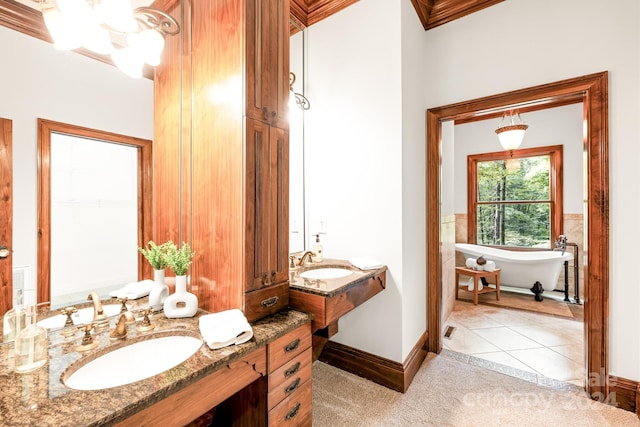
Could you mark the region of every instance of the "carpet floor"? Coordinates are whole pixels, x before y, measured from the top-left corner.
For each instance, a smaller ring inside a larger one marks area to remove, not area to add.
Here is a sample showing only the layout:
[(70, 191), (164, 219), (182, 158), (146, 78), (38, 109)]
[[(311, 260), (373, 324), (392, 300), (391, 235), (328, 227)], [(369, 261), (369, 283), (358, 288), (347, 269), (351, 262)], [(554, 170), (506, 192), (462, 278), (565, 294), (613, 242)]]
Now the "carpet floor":
[(485, 426), (598, 426), (640, 426), (640, 421), (634, 413), (596, 402), (588, 398), (583, 391), (569, 387), (568, 391), (549, 388), (457, 361), (444, 356), (429, 353), (406, 393), (402, 394), (318, 361), (313, 364), (313, 427), (370, 426), (390, 427), (397, 426), (453, 426), (458, 427)]

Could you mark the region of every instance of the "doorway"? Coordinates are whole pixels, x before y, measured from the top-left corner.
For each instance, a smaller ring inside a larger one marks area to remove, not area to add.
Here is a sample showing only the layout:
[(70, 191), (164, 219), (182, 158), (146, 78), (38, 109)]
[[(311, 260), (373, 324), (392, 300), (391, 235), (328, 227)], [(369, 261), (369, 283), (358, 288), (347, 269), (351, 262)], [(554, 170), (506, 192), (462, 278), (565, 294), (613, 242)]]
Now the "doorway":
[[(517, 109), (521, 113), (579, 102), (583, 103), (584, 132), (583, 139), (588, 185), (585, 215), (587, 234), (585, 238), (584, 259), (584, 303), (585, 381), (587, 390), (593, 397), (599, 393), (606, 395), (608, 391), (607, 380), (608, 376), (607, 327), (609, 276), (608, 180), (608, 76), (607, 71), (570, 79), (427, 110), (427, 218), (440, 218), (440, 171), (442, 147), (442, 122), (452, 120), (465, 120), (482, 116), (486, 119), (500, 117), (504, 111)], [(441, 334), (442, 280), (440, 221), (427, 221), (427, 314), (429, 350), (438, 353), (442, 350)]]

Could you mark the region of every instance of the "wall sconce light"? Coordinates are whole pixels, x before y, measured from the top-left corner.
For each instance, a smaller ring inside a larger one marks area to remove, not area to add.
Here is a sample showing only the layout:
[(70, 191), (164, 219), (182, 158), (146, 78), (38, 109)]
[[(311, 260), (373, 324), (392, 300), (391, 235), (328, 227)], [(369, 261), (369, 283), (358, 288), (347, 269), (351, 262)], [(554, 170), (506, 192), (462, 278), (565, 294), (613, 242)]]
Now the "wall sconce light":
[(54, 41), (54, 46), (60, 50), (71, 50), (83, 47), (99, 54), (110, 55), (115, 65), (130, 77), (141, 77), (144, 63), (154, 66), (159, 64), (166, 36), (178, 34), (181, 28), (176, 20), (164, 12), (150, 7), (133, 8), (130, 0), (32, 0), (40, 4), (44, 21)]
[(498, 136), (500, 143), (504, 149), (509, 151), (511, 156), (513, 155), (513, 150), (518, 148), (521, 144), (528, 126), (524, 122), (518, 112), (516, 115), (520, 123), (514, 123), (514, 116), (513, 112), (509, 112), (509, 124), (502, 126), (503, 123), (507, 115), (503, 115), (500, 125), (495, 131)]
[(308, 110), (310, 107), (310, 101), (303, 95), (294, 91), (293, 87), (296, 77), (294, 73), (290, 72), (289, 80), (290, 86), (290, 94), (295, 100), (296, 105), (303, 110)]

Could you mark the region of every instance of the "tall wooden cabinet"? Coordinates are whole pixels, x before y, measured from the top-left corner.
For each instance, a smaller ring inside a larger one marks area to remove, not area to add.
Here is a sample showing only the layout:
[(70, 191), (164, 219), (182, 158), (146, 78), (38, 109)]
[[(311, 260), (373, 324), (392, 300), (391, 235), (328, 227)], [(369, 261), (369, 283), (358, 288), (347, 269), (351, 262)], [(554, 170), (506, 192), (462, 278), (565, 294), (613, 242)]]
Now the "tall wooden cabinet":
[(180, 36), (168, 38), (160, 67), (155, 71), (154, 198), (154, 241), (189, 241), (196, 253), (190, 272), (192, 290), (198, 297), (201, 308), (214, 312), (232, 308), (242, 308), (250, 322), (288, 306), (288, 144), (289, 0), (183, 0), (170, 11), (173, 16), (182, 17)]

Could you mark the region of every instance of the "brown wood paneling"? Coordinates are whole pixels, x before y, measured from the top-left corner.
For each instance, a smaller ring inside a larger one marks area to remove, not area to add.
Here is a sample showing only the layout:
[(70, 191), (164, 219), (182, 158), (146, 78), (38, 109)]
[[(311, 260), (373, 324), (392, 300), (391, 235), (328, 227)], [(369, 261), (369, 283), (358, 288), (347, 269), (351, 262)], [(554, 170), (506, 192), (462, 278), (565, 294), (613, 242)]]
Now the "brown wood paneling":
[(633, 412), (637, 412), (637, 405), (636, 401), (637, 397), (637, 391), (640, 384), (636, 381), (610, 375), (608, 379), (609, 387), (609, 395), (602, 398), (607, 399), (604, 403), (610, 404), (622, 409)]
[(359, 284), (351, 287), (345, 292), (339, 294), (334, 297), (327, 299), (326, 306), (326, 323), (323, 327), (332, 322), (337, 320), (344, 315), (385, 289), (386, 277), (386, 271)]
[[(128, 418), (117, 423), (116, 426), (171, 425), (185, 425), (198, 417), (266, 374), (266, 348), (262, 347), (206, 377), (201, 380), (173, 393), (168, 397), (150, 406), (135, 413)], [(259, 400), (264, 401), (263, 394)]]
[(588, 189), (587, 212), (587, 242), (585, 250), (587, 257), (585, 268), (585, 345), (586, 352), (585, 375), (588, 391), (596, 396), (600, 393), (607, 396), (608, 388), (606, 381), (589, 382), (589, 374), (606, 378), (608, 370), (609, 263), (609, 212), (608, 153), (608, 76), (607, 71), (575, 78), (427, 110), (427, 219), (427, 267), (428, 289), (427, 293), (429, 350), (439, 353), (441, 349), (441, 299), (440, 216), (439, 199), (442, 132), (440, 124), (446, 120), (456, 120), (472, 117), (483, 111), (506, 111), (544, 99), (561, 99), (583, 96), (585, 129), (584, 138), (584, 149), (588, 163), (587, 168)]
[(206, 0), (195, 0), (193, 4), (191, 38), (191, 62), (192, 78), (191, 91), (193, 112), (191, 123), (182, 123), (191, 129), (192, 158), (190, 187), (193, 195), (190, 205), (183, 205), (183, 210), (189, 212), (189, 217), (184, 220), (192, 224), (192, 243), (197, 255), (192, 272), (198, 287), (200, 307), (213, 312), (242, 307), (243, 286), (245, 282), (244, 249), (245, 224), (244, 217), (244, 147), (242, 107), (243, 79), (243, 41), (245, 30), (242, 2), (214, 2)]
[(248, 321), (252, 322), (268, 315), (272, 314), (285, 308), (289, 305), (289, 282), (282, 283), (268, 286), (254, 291), (248, 292), (244, 294), (244, 312)]
[(310, 324), (306, 323), (283, 336), (278, 338), (268, 345), (268, 370), (270, 374), (275, 371), (288, 361), (311, 347), (311, 335)]
[(399, 363), (341, 344), (331, 341), (327, 342), (319, 358), (320, 361), (375, 382), (386, 387), (403, 393), (407, 391), (411, 383), (427, 354), (427, 348), (428, 336), (426, 331), (418, 340), (403, 363)]
[[(8, 247), (10, 252), (12, 251), (13, 210), (12, 205), (13, 197), (12, 140), (12, 121), (8, 119), (0, 118), (0, 218), (2, 218), (0, 226), (0, 246), (4, 246)], [(0, 316), (13, 307), (12, 264), (12, 255), (11, 252), (7, 258), (0, 258)]]
[(312, 381), (307, 381), (294, 393), (275, 406), (268, 414), (268, 427), (297, 426), (301, 427), (306, 426), (311, 426), (312, 400)]
[(291, 17), (298, 25), (302, 29), (320, 21), (340, 11), (350, 5), (358, 1), (359, 0), (291, 0), (290, 11)]
[(270, 410), (288, 396), (295, 392), (306, 382), (312, 379), (312, 349), (308, 348), (304, 352), (287, 362), (277, 370), (270, 374), (268, 379), (269, 383), (268, 400), (268, 409)]
[(504, 1), (505, 0), (411, 0), (412, 3), (425, 30), (428, 30), (447, 23), (454, 20)]

